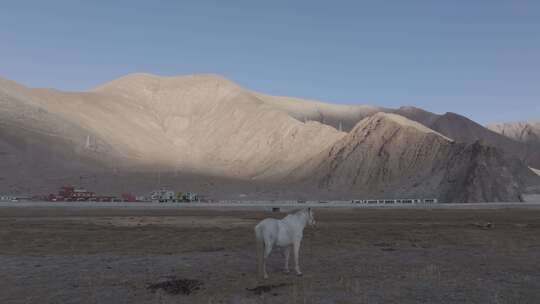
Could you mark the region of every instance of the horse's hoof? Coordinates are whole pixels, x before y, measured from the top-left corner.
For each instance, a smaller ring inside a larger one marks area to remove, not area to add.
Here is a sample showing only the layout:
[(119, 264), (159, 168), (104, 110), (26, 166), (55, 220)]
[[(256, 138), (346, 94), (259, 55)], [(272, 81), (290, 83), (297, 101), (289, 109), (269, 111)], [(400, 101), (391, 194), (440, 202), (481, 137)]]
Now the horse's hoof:
[(304, 274), (300, 273), (295, 274), (300, 277), (300, 276), (304, 276), (302, 275)]
[(284, 270), (285, 275), (286, 274), (290, 274), (290, 270)]

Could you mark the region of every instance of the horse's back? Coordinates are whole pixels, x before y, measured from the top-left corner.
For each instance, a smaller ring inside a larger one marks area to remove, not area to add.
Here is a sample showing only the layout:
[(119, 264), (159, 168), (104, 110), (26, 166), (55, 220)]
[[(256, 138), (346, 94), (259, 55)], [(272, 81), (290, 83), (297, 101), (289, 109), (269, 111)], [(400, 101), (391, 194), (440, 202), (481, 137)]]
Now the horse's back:
[(292, 238), (287, 228), (287, 224), (282, 220), (269, 218), (260, 222), (255, 228), (259, 235), (264, 239), (265, 243), (270, 243), (274, 244), (278, 246), (286, 246), (292, 243)]
[(279, 220), (271, 218), (267, 218), (258, 223), (255, 227), (255, 231), (261, 235), (265, 241), (275, 240), (277, 238), (279, 231)]
[(255, 227), (256, 230), (264, 231), (268, 231), (277, 230), (279, 225), (279, 220), (271, 218), (267, 218), (258, 223)]

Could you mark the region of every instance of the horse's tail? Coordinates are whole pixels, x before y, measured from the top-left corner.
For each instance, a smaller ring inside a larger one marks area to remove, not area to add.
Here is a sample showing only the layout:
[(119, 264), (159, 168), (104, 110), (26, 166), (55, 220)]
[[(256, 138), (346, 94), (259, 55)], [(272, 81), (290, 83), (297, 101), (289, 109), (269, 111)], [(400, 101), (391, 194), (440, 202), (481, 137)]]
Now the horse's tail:
[(257, 259), (257, 270), (259, 277), (262, 277), (263, 275), (264, 252), (264, 239), (262, 233), (262, 227), (258, 225), (256, 225), (254, 230), (255, 230), (256, 249)]

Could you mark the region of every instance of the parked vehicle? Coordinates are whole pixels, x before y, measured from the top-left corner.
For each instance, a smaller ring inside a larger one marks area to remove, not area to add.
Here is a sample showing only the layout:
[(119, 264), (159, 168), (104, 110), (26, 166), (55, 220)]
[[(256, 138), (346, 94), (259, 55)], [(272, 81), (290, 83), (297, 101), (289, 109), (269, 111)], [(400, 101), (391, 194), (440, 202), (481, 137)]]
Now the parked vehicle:
[(191, 192), (186, 192), (183, 196), (183, 201), (186, 202), (192, 202), (199, 201), (199, 198), (197, 193)]
[(166, 190), (168, 189), (161, 189), (159, 190), (153, 191), (151, 194), (151, 200), (154, 202), (161, 202), (159, 203), (167, 202), (171, 202), (175, 201), (175, 199), (176, 195), (174, 191)]

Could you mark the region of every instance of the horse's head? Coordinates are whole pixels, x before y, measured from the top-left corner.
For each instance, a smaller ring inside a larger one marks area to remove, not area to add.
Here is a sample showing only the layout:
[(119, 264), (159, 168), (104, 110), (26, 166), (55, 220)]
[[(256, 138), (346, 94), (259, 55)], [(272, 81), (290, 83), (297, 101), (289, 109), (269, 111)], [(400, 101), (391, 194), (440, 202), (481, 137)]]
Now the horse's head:
[(307, 208), (307, 223), (310, 225), (315, 225), (316, 223), (314, 216), (314, 212), (312, 208)]

